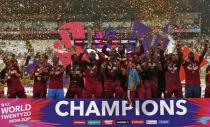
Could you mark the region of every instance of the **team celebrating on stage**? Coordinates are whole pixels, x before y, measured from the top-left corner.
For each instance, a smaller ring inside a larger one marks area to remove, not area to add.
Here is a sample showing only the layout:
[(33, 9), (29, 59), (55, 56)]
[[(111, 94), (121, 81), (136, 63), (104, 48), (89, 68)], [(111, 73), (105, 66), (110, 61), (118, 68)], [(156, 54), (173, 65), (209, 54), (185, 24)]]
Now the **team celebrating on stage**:
[[(78, 55), (75, 48), (72, 48), (71, 63), (65, 67), (59, 64), (59, 57), (55, 56), (56, 55), (51, 56), (52, 64), (48, 62), (49, 56), (43, 53), (37, 54), (38, 65), (34, 67), (29, 77), (34, 81), (33, 88), (33, 98), (53, 98), (57, 99), (70, 98), (103, 98), (126, 99), (131, 101), (136, 98), (144, 99), (145, 98), (169, 98), (173, 97), (180, 98), (186, 97), (187, 98), (200, 98), (201, 96), (200, 65), (202, 62), (207, 51), (209, 41), (205, 40), (202, 51), (200, 53), (199, 59), (195, 59), (195, 54), (191, 51), (186, 59), (183, 56), (182, 49), (178, 40), (176, 44), (176, 49), (174, 53), (166, 54), (164, 48), (164, 40), (162, 37), (158, 46), (151, 45), (148, 51), (145, 53), (143, 42), (144, 36), (137, 36), (137, 45), (134, 51), (125, 54), (126, 46), (127, 45), (120, 43), (117, 49), (115, 48), (108, 49), (112, 44), (111, 38), (104, 44), (102, 50), (98, 51), (94, 46), (86, 46), (82, 53)], [(14, 55), (5, 55), (3, 60), (5, 67), (0, 73), (0, 82), (7, 84), (7, 94), (8, 98), (27, 98), (22, 81), (21, 82), (22, 72)], [(205, 84), (206, 82), (205, 97), (210, 97), (210, 66), (206, 68)], [(185, 94), (183, 94), (181, 80), (179, 75), (181, 66), (183, 66), (185, 73)], [(64, 95), (63, 84), (63, 77), (65, 76), (70, 78), (69, 85), (66, 95)], [(83, 58), (84, 54), (88, 54), (88, 59), (84, 60)], [(86, 51), (92, 48), (91, 52)]]

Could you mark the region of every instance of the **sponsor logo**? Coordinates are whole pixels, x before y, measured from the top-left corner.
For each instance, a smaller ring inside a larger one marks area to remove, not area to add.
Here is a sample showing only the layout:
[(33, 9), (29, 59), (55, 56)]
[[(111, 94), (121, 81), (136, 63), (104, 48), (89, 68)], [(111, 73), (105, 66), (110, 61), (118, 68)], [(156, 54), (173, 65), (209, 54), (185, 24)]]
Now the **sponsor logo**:
[(131, 124), (144, 124), (146, 122), (143, 120), (131, 120)]
[(104, 125), (112, 125), (116, 124), (116, 121), (114, 120), (103, 120), (102, 123)]
[(73, 123), (75, 125), (85, 125), (86, 123), (86, 121), (84, 120), (74, 120)]
[(157, 124), (157, 120), (146, 120), (146, 124), (148, 124), (152, 125)]
[(116, 124), (130, 124), (130, 121), (128, 120), (118, 120), (117, 119)]
[(101, 125), (101, 121), (99, 120), (88, 120), (87, 123), (89, 125)]
[(158, 124), (170, 124), (170, 120), (160, 120), (159, 119)]
[(20, 125), (15, 125), (15, 127), (29, 127), (29, 126), (22, 124)]

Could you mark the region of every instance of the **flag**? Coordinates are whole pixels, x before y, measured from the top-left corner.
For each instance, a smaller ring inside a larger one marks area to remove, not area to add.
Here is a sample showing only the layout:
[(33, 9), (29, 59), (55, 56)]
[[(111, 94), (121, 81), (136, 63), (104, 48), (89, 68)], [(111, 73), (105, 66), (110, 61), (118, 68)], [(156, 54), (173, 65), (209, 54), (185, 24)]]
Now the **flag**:
[(129, 68), (128, 71), (128, 90), (136, 90), (138, 85), (140, 84), (140, 80), (139, 75), (136, 69), (132, 68)]

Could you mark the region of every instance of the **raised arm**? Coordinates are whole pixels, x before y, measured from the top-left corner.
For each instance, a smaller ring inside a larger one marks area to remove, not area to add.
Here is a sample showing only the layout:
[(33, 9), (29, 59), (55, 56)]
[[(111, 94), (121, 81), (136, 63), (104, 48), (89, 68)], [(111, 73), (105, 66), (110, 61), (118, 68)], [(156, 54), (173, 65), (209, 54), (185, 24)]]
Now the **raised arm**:
[(102, 49), (102, 53), (103, 53), (108, 56), (109, 56), (109, 51), (106, 50), (108, 46), (109, 45), (105, 44), (104, 45)]
[(71, 67), (70, 63), (69, 65), (66, 66), (65, 73), (66, 76), (70, 76), (70, 71), (69, 71)]
[(183, 57), (183, 53), (179, 43), (178, 42), (176, 46), (178, 57), (178, 67), (181, 67), (181, 65), (184, 61)]
[(158, 52), (159, 52), (159, 59), (163, 70), (165, 70), (166, 66), (166, 60), (164, 55), (164, 51), (163, 48), (160, 48)]
[(98, 62), (100, 63), (98, 64), (102, 64), (104, 62), (105, 58), (105, 57), (104, 53), (100, 52), (93, 46), (90, 47), (95, 51), (99, 58)]
[(208, 40), (205, 44), (204, 48), (199, 58), (199, 64), (201, 64), (201, 62), (202, 62), (205, 55), (207, 51), (208, 43), (207, 44)]
[[(78, 56), (79, 63), (81, 63), (82, 65), (83, 61), (82, 63), (82, 58), (85, 53), (86, 51), (87, 53), (87, 46), (85, 46), (85, 48), (83, 50)], [(73, 56), (74, 54), (77, 55), (77, 52), (75, 47), (73, 47), (72, 50), (71, 49)]]
[(25, 66), (27, 66), (28, 65), (31, 58), (31, 57), (32, 56), (28, 55), (25, 62)]
[(139, 56), (141, 56), (144, 52), (143, 40), (141, 38), (139, 41), (138, 39), (139, 46), (139, 50), (135, 51), (134, 53)]
[(163, 40), (161, 37), (160, 42), (157, 48), (156, 49), (159, 56), (158, 55), (158, 59), (160, 62), (161, 70), (165, 70), (167, 68), (166, 65), (166, 59), (164, 53), (165, 52), (164, 49), (164, 38)]
[(33, 68), (31, 73), (30, 74), (30, 79), (33, 80), (34, 78), (35, 72), (35, 68)]
[(99, 59), (99, 64), (102, 64), (103, 63), (105, 59), (105, 55), (101, 52), (97, 52)]
[(139, 47), (137, 47), (139, 48), (135, 47), (133, 52), (126, 54), (129, 56), (130, 55), (134, 56), (132, 55), (136, 55), (141, 56), (144, 52), (143, 40), (144, 39), (141, 38), (137, 39), (137, 40), (139, 44)]
[(83, 51), (83, 52), (80, 53), (78, 57), (80, 63), (81, 61), (82, 63), (82, 58), (85, 53), (87, 49), (86, 47)]
[(136, 52), (137, 55), (140, 56), (144, 53), (144, 49), (143, 44), (144, 37), (140, 35), (137, 35), (137, 40), (139, 44), (139, 51)]

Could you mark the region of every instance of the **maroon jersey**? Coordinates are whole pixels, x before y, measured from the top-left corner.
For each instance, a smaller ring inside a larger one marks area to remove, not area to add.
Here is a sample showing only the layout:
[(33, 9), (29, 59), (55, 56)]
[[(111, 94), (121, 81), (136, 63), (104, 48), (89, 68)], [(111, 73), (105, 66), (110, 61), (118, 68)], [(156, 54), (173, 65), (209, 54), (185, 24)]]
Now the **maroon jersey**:
[(155, 60), (147, 59), (143, 61), (142, 65), (143, 69), (142, 67), (143, 70), (142, 75), (142, 79), (145, 80), (151, 80), (155, 78), (158, 78), (159, 72), (161, 71), (162, 67), (161, 62), (158, 61), (158, 59)]
[(99, 80), (99, 76), (98, 73), (99, 75), (98, 69), (99, 71), (100, 64), (96, 61), (95, 63), (91, 63), (87, 61), (85, 61), (84, 64), (84, 72), (86, 81), (87, 81)]
[(42, 83), (46, 84), (49, 76), (50, 66), (49, 65), (45, 65), (43, 66), (39, 65), (35, 67), (34, 68), (32, 73), (34, 78), (34, 83), (37, 84), (35, 83), (39, 83), (44, 84)]
[(173, 84), (174, 85), (178, 84), (180, 85), (181, 83), (179, 74), (181, 66), (183, 55), (183, 54), (180, 48), (178, 46), (177, 48), (178, 60), (177, 60), (173, 62), (171, 61), (171, 57), (174, 55), (175, 57), (175, 54), (172, 54), (168, 55), (168, 57), (165, 57), (164, 54), (164, 50), (162, 49), (159, 50), (159, 55), (162, 67), (163, 72), (165, 72), (165, 80), (164, 78), (166, 85), (167, 85), (171, 86), (169, 85)]
[[(142, 55), (144, 52), (144, 48), (142, 44), (142, 41), (140, 46), (139, 49), (136, 50), (130, 53), (129, 53), (122, 55), (118, 54), (117, 59), (117, 63), (119, 64), (119, 68), (122, 69), (127, 69), (128, 62), (132, 59), (134, 55), (137, 55), (138, 57)], [(109, 56), (109, 52), (106, 50), (107, 46), (107, 44), (105, 44), (102, 49), (102, 52), (105, 54)]]
[(50, 74), (49, 83), (49, 88), (52, 89), (62, 89), (63, 87), (63, 77), (64, 69), (62, 65), (59, 65), (55, 66), (51, 66), (49, 73)]
[(126, 55), (122, 55), (118, 54), (117, 60), (120, 68), (127, 69), (128, 60)]
[[(139, 56), (141, 56), (144, 52), (144, 48), (142, 44), (142, 42), (139, 48), (139, 49), (136, 50), (136, 48), (133, 52), (129, 53), (125, 54), (127, 55), (121, 55), (119, 54), (117, 58), (117, 61), (118, 59), (120, 63), (120, 67), (124, 67), (122, 68), (127, 69), (128, 65), (128, 63), (132, 61), (133, 65), (135, 65), (135, 67), (139, 66), (141, 62), (139, 58)], [(134, 55), (137, 55), (138, 58), (134, 60), (133, 57), (134, 59)]]
[(77, 64), (75, 65), (69, 64), (66, 68), (66, 74), (70, 76), (70, 85), (75, 85), (81, 87), (85, 86), (84, 85), (83, 74), (83, 66), (81, 64)]
[(96, 53), (98, 54), (99, 59), (94, 62), (87, 61), (83, 61), (84, 71), (86, 81), (99, 80), (101, 79), (99, 71), (101, 64), (104, 62), (105, 58), (104, 54), (100, 52)]
[(108, 64), (104, 65), (101, 66), (103, 70), (103, 73), (102, 73), (104, 81), (115, 81), (116, 79), (117, 72), (119, 65), (116, 60), (112, 60), (108, 59), (107, 62), (107, 63)]
[(21, 80), (19, 75), (18, 77), (15, 73), (15, 70), (20, 76), (20, 71), (18, 66), (15, 65), (17, 64), (13, 65), (7, 67), (2, 70), (2, 75), (1, 73), (2, 78), (6, 79), (6, 84), (7, 82), (8, 87), (18, 87), (22, 86)]
[(200, 65), (198, 61), (193, 62), (195, 63), (191, 63), (187, 62), (183, 64), (186, 76), (185, 75), (186, 79), (186, 84), (189, 85), (200, 85), (201, 81), (200, 83), (200, 74), (199, 69), (200, 71)]
[(206, 69), (206, 82), (209, 83), (210, 83), (210, 64)]
[(181, 66), (179, 64), (175, 63), (169, 63), (171, 62), (167, 63), (166, 68), (165, 78), (168, 79), (164, 81), (166, 81), (166, 84), (172, 84), (170, 83), (177, 84), (181, 84), (180, 80), (179, 71), (180, 73), (180, 68)]
[(187, 61), (183, 64), (185, 72), (186, 82), (187, 85), (200, 85), (201, 81), (200, 83), (200, 72), (199, 74), (200, 69), (200, 65), (203, 60), (204, 57), (207, 51), (208, 46), (207, 43), (206, 43), (204, 48), (199, 58), (200, 59), (193, 62), (187, 62)]

